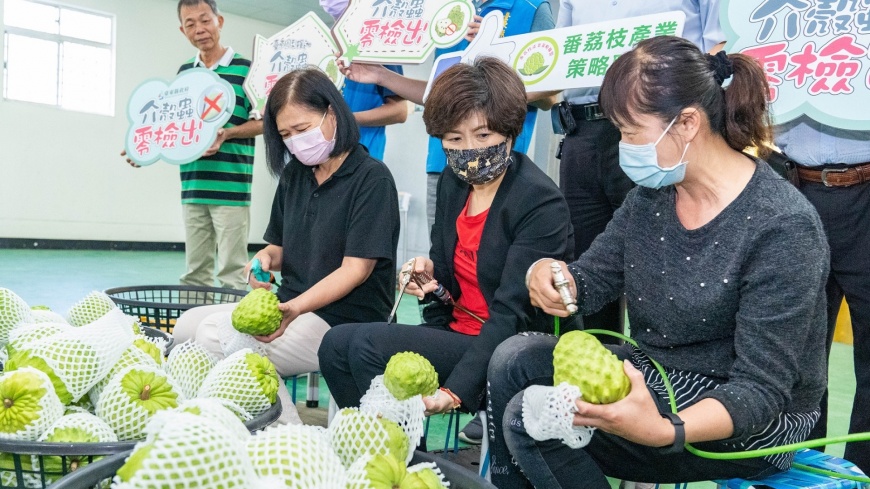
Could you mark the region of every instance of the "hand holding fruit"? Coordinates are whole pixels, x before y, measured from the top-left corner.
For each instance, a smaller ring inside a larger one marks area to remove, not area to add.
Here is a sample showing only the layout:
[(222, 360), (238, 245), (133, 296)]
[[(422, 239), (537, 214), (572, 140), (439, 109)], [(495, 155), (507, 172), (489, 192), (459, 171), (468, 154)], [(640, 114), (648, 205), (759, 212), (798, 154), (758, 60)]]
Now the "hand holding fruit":
[(646, 386), (642, 373), (626, 360), (623, 364), (624, 371), (631, 383), (631, 389), (628, 395), (619, 401), (608, 404), (594, 404), (578, 399), (573, 424), (577, 426), (587, 426), (594, 427), (642, 445), (651, 446), (665, 446), (671, 444), (674, 438), (674, 428), (668, 420), (660, 415), (656, 404)]
[(290, 323), (298, 317), (301, 313), (294, 302), (291, 300), (278, 305), (279, 310), (283, 313), (283, 317), (279, 328), (271, 334), (263, 336), (255, 336), (256, 339), (262, 342), (269, 343), (283, 335)]

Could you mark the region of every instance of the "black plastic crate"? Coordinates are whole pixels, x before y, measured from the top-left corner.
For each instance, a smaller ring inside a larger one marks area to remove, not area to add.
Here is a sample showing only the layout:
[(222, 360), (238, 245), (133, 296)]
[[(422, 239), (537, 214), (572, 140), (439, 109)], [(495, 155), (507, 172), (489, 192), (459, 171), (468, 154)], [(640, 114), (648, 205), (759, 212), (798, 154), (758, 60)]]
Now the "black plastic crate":
[(111, 288), (104, 291), (113, 300), (124, 313), (138, 318), (143, 325), (159, 329), (171, 333), (178, 318), (183, 312), (195, 307), (205, 305), (237, 303), (248, 293), (245, 291), (225, 288), (175, 285), (147, 285)]

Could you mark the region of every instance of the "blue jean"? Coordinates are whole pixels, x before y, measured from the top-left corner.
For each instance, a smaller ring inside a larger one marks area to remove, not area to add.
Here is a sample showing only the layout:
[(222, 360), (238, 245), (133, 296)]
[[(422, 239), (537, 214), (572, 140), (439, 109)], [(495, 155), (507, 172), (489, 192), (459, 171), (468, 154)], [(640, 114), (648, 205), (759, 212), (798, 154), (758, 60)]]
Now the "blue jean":
[[(663, 449), (640, 445), (600, 430), (596, 431), (589, 445), (581, 449), (572, 449), (557, 439), (538, 443), (525, 432), (522, 415), (523, 389), (531, 384), (552, 385), (552, 353), (558, 338), (549, 335), (534, 334), (513, 336), (499, 346), (490, 362), (488, 379), (489, 385), (490, 449), (493, 484), (502, 489), (535, 487), (542, 488), (609, 488), (606, 476), (640, 482), (673, 483), (735, 478), (765, 477), (780, 471), (760, 458), (731, 461), (722, 461), (700, 458), (685, 452), (670, 455), (662, 453)], [(628, 356), (628, 347), (608, 346), (620, 359)], [(667, 409), (666, 401), (653, 395), (661, 412)], [(698, 443), (699, 448), (709, 448)]]

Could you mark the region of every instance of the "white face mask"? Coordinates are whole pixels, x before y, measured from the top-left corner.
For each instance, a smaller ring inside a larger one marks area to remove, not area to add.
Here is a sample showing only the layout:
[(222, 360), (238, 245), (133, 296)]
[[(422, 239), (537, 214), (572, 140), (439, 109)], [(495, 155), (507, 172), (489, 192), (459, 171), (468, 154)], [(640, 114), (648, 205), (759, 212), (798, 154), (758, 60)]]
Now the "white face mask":
[(332, 140), (326, 140), (321, 129), (324, 120), (328, 111), (326, 112), (321, 120), (318, 126), (295, 136), (289, 137), (283, 140), (285, 145), (293, 156), (303, 164), (309, 166), (316, 166), (325, 162), (334, 148), (336, 143), (334, 134)]
[(677, 120), (678, 115), (670, 123), (659, 138), (653, 143), (637, 145), (619, 141), (619, 164), (628, 177), (638, 185), (656, 189), (681, 182), (684, 178), (687, 162), (682, 161), (688, 149), (690, 143), (687, 143), (678, 163), (671, 168), (662, 168), (658, 162), (656, 147)]

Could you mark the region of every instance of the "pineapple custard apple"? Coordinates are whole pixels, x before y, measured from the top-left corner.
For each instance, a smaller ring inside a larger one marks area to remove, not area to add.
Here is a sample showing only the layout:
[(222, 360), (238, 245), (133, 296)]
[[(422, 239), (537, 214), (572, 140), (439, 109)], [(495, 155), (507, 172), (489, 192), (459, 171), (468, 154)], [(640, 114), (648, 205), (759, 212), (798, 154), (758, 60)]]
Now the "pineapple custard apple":
[(254, 289), (243, 298), (232, 312), (231, 319), (234, 328), (240, 332), (256, 336), (268, 335), (274, 333), (280, 326), (283, 314), (278, 307), (279, 301), (276, 295), (265, 289)]
[(20, 324), (27, 323), (32, 323), (32, 312), (27, 303), (11, 290), (0, 287), (0, 346), (5, 345), (8, 340), (10, 331)]
[(236, 352), (217, 363), (204, 379), (198, 393), (198, 397), (217, 398), (232, 402), (242, 408), (252, 416), (256, 416), (267, 410), (276, 402), (280, 379), (274, 366), (268, 358), (253, 352), (249, 349), (244, 349)]
[(401, 352), (392, 356), (386, 366), (384, 374), (384, 384), (393, 396), (400, 400), (405, 400), (416, 395), (429, 396), (435, 393), (439, 386), (438, 376), (433, 366), (425, 357), (413, 352)]
[(50, 426), (62, 417), (64, 410), (63, 406), (55, 393), (50, 381), (44, 373), (31, 367), (24, 367), (18, 370), (3, 373), (0, 377), (0, 439), (12, 439), (34, 441)]
[(407, 469), (403, 461), (397, 460), (391, 456), (379, 454), (363, 456), (349, 468), (347, 489), (407, 489), (403, 483), (407, 477)]
[(80, 301), (72, 306), (67, 315), (71, 325), (76, 326), (83, 326), (99, 319), (117, 307), (113, 301), (105, 294), (101, 292), (93, 291)]
[(216, 359), (200, 344), (189, 340), (179, 345), (175, 346), (169, 354), (164, 367), (166, 371), (178, 384), (184, 396), (189, 399), (196, 397), (202, 383), (216, 363)]
[(115, 374), (100, 394), (95, 413), (112, 428), (121, 440), (133, 440), (141, 438), (148, 420), (157, 412), (166, 409), (177, 408), (180, 399), (177, 389), (161, 368), (145, 365), (134, 365)]
[[(65, 415), (40, 436), (39, 441), (43, 442), (66, 443), (87, 443), (118, 442), (117, 437), (109, 426), (103, 421), (90, 413), (74, 413)], [(56, 456), (42, 456), (42, 469), (46, 476), (46, 482), (53, 482), (64, 474), (74, 471), (88, 463), (90, 456), (85, 455), (81, 456), (73, 455), (64, 457)], [(40, 456), (33, 455), (32, 460), (33, 466), (38, 467), (40, 463)], [(97, 461), (103, 457), (94, 457), (92, 461)]]
[(623, 363), (592, 335), (581, 331), (571, 331), (561, 336), (553, 352), (554, 373), (553, 378), (555, 385), (566, 382), (579, 388), (584, 401), (595, 404), (608, 404), (618, 401), (627, 396), (631, 388), (630, 381), (624, 372)]
[(409, 439), (400, 426), (394, 422), (385, 418), (362, 412), (353, 408), (347, 408), (342, 410), (337, 414), (329, 428), (329, 437), (331, 445), (341, 460), (345, 467), (349, 467), (362, 456), (376, 454), (390, 455), (404, 465), (411, 455)]

